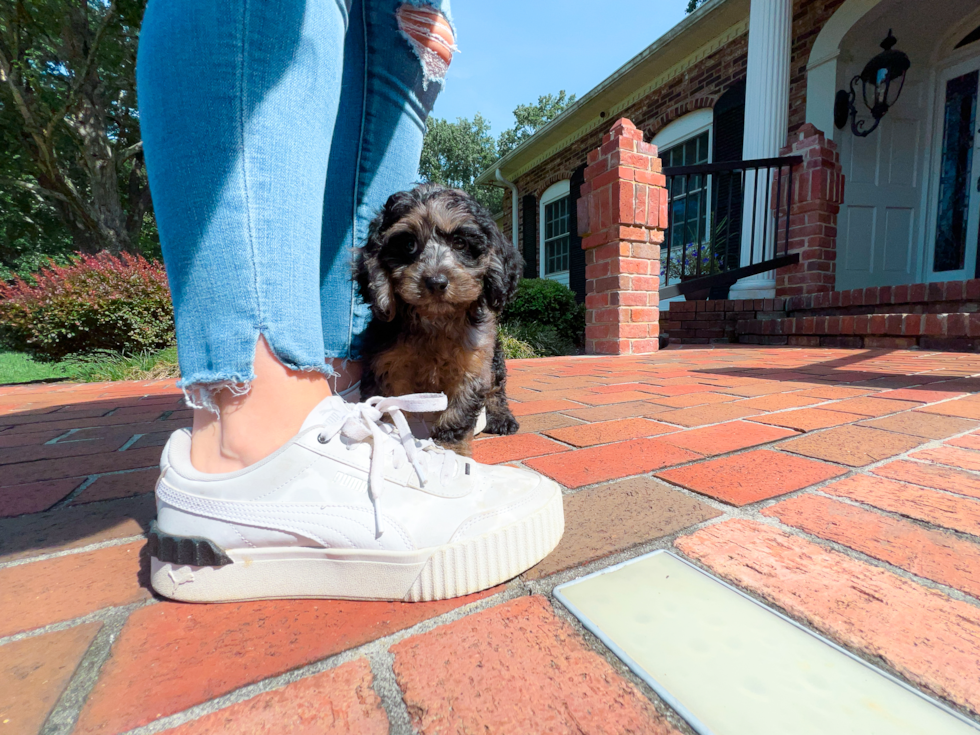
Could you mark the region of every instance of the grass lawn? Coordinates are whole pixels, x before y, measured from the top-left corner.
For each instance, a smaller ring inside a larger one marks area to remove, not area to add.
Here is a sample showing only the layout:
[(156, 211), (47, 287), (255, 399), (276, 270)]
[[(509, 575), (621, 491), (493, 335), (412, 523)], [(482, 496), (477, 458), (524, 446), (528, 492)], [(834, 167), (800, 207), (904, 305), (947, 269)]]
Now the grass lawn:
[(156, 353), (126, 356), (104, 352), (60, 362), (39, 362), (22, 353), (0, 351), (0, 385), (52, 378), (63, 378), (84, 382), (94, 382), (132, 380), (151, 380), (178, 377), (177, 352), (175, 346)]
[(68, 369), (63, 364), (57, 363), (38, 362), (27, 355), (22, 353), (0, 351), (0, 384), (20, 383), (51, 378), (65, 378), (69, 376)]

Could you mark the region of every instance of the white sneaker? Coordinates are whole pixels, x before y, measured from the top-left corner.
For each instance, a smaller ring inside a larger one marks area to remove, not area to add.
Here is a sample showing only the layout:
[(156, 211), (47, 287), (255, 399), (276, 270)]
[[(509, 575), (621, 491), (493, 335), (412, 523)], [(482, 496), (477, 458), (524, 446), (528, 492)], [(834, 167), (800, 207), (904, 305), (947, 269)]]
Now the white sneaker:
[[(516, 576), (540, 561), (558, 544), (564, 529), (561, 490), (555, 482), (523, 469), (483, 465), (412, 436), (402, 413), (445, 410), (445, 395), (422, 394), (350, 404), (337, 397), (327, 398), (313, 410), (297, 435), (273, 455), (241, 471), (224, 474), (201, 474), (190, 464), (190, 431), (175, 432), (164, 449), (156, 492), (158, 518), (150, 533), (151, 581), (156, 592), (173, 599), (200, 602), (302, 597), (419, 601), (445, 599), (486, 589)], [(388, 413), (395, 426), (381, 420)]]

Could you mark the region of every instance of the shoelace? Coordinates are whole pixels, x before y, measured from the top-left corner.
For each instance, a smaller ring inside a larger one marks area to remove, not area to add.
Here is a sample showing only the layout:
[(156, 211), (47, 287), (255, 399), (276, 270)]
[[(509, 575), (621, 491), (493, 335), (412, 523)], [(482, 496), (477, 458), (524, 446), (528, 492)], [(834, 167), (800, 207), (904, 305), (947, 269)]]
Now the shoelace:
[[(455, 459), (455, 454), (436, 445), (428, 440), (416, 440), (402, 411), (408, 411), (413, 413), (445, 410), (448, 404), (445, 394), (411, 394), (397, 397), (373, 397), (362, 403), (346, 404), (350, 415), (330, 436), (322, 432), (319, 436), (320, 441), (326, 442), (338, 433), (359, 443), (371, 438), (372, 450), (370, 463), (368, 487), (374, 510), (377, 538), (384, 532), (380, 510), (380, 499), (384, 490), (385, 457), (389, 454), (395, 454), (394, 467), (398, 468), (399, 449), (412, 465), (422, 486), (428, 482), (425, 468), (427, 456), (441, 455), (443, 467), (448, 459)], [(395, 425), (394, 429), (382, 421), (385, 414), (390, 415)]]

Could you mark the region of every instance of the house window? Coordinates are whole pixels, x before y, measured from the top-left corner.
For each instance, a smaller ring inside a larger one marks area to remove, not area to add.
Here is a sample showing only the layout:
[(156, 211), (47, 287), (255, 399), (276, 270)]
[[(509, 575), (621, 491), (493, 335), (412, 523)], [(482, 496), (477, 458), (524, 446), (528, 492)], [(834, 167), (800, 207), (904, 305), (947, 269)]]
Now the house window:
[[(681, 253), (686, 243), (689, 252), (692, 246), (709, 241), (708, 192), (708, 177), (703, 175), (673, 177), (668, 197), (671, 214), (671, 251)], [(660, 153), (664, 167), (690, 166), (709, 162), (708, 147), (709, 134), (707, 131), (697, 136)]]
[(549, 187), (541, 197), (540, 277), (558, 281), (567, 286), (569, 282), (570, 240), (570, 182), (566, 180)]
[[(674, 176), (668, 192), (671, 227), (668, 241), (663, 242), (661, 262), (661, 276), (669, 275), (671, 281), (681, 276), (703, 274), (713, 258), (709, 247), (703, 247), (710, 244), (710, 177), (702, 175)], [(667, 126), (653, 138), (664, 167), (691, 166), (710, 162), (713, 114), (711, 110), (701, 110), (685, 116)], [(699, 242), (702, 246), (700, 270), (697, 263)]]

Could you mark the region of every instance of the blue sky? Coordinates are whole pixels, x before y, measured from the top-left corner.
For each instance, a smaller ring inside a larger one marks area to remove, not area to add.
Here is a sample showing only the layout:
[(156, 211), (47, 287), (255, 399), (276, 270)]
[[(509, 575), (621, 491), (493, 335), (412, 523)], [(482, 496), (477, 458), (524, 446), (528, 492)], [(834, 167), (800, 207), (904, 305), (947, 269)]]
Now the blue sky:
[(460, 51), (454, 58), (447, 76), (447, 86), (436, 102), (432, 115), (451, 120), (480, 113), (490, 121), (495, 135), (513, 124), (512, 110), (519, 104), (536, 101), (539, 95), (565, 90), (581, 96), (685, 17), (686, 0), (457, 0), (451, 5)]

